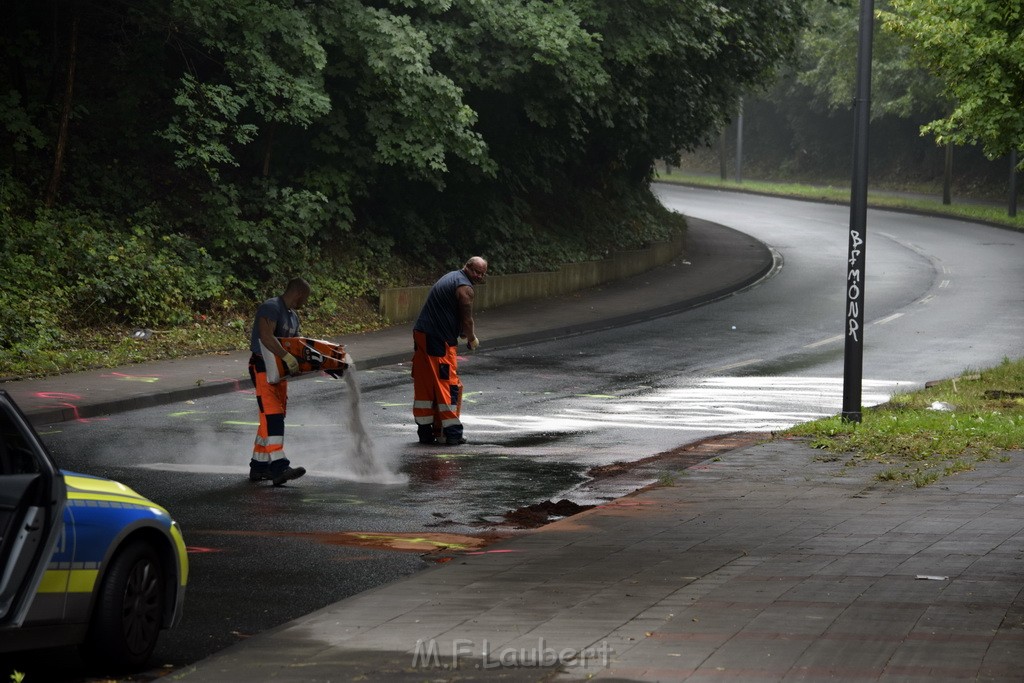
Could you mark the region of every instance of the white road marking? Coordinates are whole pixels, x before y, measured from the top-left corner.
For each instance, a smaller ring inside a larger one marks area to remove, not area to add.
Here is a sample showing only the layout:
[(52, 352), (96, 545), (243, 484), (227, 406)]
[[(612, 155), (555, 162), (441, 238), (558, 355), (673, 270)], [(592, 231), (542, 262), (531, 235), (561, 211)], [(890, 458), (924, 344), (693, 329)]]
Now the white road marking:
[(763, 362), (763, 359), (750, 359), (748, 360), (742, 361), (709, 370), (710, 373), (724, 372), (725, 371), (756, 364)]
[(807, 349), (814, 348), (825, 345), (845, 340), (844, 339), (844, 335), (838, 335), (831, 337), (808, 344), (802, 347)]
[(878, 325), (882, 325), (897, 319), (903, 316), (903, 313), (894, 313), (894, 314), (878, 320), (872, 324)]

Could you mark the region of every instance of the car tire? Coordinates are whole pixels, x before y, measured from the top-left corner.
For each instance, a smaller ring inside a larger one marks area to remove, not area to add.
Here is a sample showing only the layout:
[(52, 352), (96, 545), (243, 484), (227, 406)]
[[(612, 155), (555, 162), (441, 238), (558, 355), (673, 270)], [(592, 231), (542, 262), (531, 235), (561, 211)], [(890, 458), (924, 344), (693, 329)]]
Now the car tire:
[(118, 552), (109, 565), (97, 595), (88, 634), (82, 648), (84, 657), (96, 665), (112, 670), (137, 670), (148, 662), (156, 645), (163, 621), (166, 580), (157, 551), (148, 543), (136, 541)]

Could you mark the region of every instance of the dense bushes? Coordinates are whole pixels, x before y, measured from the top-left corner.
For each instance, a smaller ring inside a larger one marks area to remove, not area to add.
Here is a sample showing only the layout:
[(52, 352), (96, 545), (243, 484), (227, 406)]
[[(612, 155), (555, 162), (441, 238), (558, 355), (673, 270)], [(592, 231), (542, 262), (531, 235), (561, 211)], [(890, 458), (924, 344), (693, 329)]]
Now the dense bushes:
[(644, 188), (629, 194), (583, 193), (576, 197), (559, 198), (491, 217), (490, 229), (507, 229), (508, 239), (483, 243), (471, 229), (460, 237), (457, 228), (444, 250), (433, 247), (419, 256), (396, 253), (389, 238), (307, 241), (301, 232), (282, 235), (280, 243), (234, 244), (232, 254), (241, 263), (264, 264), (268, 259), (256, 257), (269, 250), (271, 268), (240, 267), (230, 258), (215, 259), (192, 239), (180, 234), (160, 235), (157, 227), (139, 217), (124, 222), (95, 212), (81, 214), (68, 209), (39, 211), (33, 219), (0, 214), (0, 352), (16, 351), (24, 353), (71, 344), (82, 328), (156, 328), (181, 325), (199, 317), (246, 321), (253, 303), (273, 294), (291, 274), (301, 273), (313, 283), (315, 292), (307, 316), (314, 321), (327, 321), (344, 312), (346, 301), (362, 300), (372, 307), (381, 288), (407, 284), (426, 284), (444, 269), (458, 266), (469, 254), (482, 253), (492, 261), (494, 273), (552, 269), (564, 262), (600, 258), (617, 249), (631, 248), (667, 238), (681, 227), (681, 221), (667, 213)]
[(116, 224), (111, 218), (92, 213), (78, 213), (67, 210), (43, 210), (33, 219), (19, 218), (6, 214), (0, 216), (0, 349), (37, 348), (60, 342), (66, 331), (85, 326), (101, 326), (119, 323), (151, 327), (179, 324), (191, 318), (196, 309), (210, 309), (236, 289), (231, 274), (201, 248), (182, 236), (156, 236), (153, 226), (142, 223)]

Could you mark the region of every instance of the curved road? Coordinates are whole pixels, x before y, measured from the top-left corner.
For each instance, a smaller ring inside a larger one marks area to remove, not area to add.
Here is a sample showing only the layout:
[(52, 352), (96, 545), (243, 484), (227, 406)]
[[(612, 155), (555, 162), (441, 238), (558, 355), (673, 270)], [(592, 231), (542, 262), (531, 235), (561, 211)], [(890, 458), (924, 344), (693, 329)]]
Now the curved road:
[[(1024, 234), (955, 220), (869, 209), (867, 243), (864, 378), (899, 379), (918, 383), (1001, 362), (1002, 357), (1020, 354), (1024, 337), (1024, 318), (1021, 314), (1024, 297)], [(733, 226), (766, 242), (784, 256), (785, 268), (761, 287), (722, 306), (767, 333), (762, 343), (737, 354), (736, 363), (764, 359), (747, 367), (748, 372), (815, 374), (842, 377), (842, 340), (849, 212), (847, 207), (664, 185), (658, 185), (657, 193), (667, 207), (692, 216)]]

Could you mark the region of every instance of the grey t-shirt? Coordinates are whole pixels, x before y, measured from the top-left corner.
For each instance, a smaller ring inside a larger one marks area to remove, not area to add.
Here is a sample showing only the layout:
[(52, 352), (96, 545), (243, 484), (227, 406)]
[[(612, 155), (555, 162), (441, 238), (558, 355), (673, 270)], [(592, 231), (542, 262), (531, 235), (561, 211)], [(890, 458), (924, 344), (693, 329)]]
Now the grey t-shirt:
[(450, 345), (456, 345), (462, 333), (456, 291), (459, 286), (473, 286), (472, 282), (462, 270), (456, 270), (448, 273), (440, 278), (433, 286), (414, 326), (414, 331), (420, 331), (444, 340)]
[(274, 297), (263, 302), (257, 309), (251, 333), (250, 349), (253, 354), (261, 354), (259, 330), (258, 318), (267, 318), (275, 323), (274, 336), (279, 338), (299, 336), (300, 323), (296, 312), (288, 308), (281, 297)]

